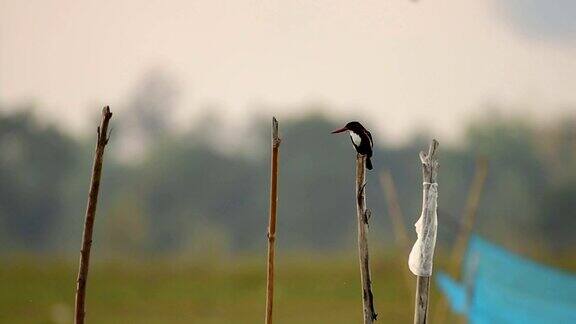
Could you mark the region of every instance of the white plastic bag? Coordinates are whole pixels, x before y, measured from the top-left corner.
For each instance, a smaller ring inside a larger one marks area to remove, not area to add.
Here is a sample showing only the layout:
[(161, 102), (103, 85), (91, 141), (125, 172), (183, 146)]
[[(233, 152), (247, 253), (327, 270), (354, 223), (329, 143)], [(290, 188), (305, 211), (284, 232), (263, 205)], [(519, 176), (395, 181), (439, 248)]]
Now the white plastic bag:
[(433, 262), (433, 258), (436, 240), (437, 230), (437, 209), (438, 187), (437, 183), (424, 183), (422, 213), (415, 225), (416, 232), (418, 237), (409, 255), (409, 267), (412, 273), (418, 276), (428, 277), (432, 275)]

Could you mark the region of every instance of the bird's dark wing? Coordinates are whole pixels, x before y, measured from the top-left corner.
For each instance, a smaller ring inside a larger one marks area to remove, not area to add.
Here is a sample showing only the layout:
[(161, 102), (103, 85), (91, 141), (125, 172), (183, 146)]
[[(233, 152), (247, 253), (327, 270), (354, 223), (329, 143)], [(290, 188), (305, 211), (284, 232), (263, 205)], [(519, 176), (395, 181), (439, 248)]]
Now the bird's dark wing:
[(368, 135), (368, 136), (370, 140), (370, 147), (373, 147), (373, 141), (371, 133), (367, 130), (365, 130), (367, 135)]

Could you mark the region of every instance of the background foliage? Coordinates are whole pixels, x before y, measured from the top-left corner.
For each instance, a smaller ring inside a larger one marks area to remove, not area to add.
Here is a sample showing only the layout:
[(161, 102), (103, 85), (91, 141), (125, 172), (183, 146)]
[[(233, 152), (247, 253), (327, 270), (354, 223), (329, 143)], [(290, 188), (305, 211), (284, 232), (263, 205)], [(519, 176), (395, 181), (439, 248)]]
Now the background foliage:
[[(137, 255), (167, 253), (190, 255), (209, 249), (215, 253), (259, 251), (264, 247), (267, 220), (268, 170), (268, 123), (260, 119), (251, 127), (245, 149), (226, 151), (216, 135), (219, 124), (208, 117), (204, 125), (183, 133), (170, 132), (168, 123), (149, 121), (159, 114), (146, 114), (137, 121), (127, 121), (122, 115), (113, 122), (112, 142), (106, 161), (96, 232), (97, 252), (108, 256)], [(506, 119), (494, 114), (470, 123), (465, 137), (458, 143), (441, 145), (440, 241), (449, 245), (457, 230), (477, 157), (484, 156), (490, 161), (489, 174), (479, 210), (477, 230), (494, 241), (529, 249), (533, 244), (545, 249), (573, 247), (576, 241), (570, 230), (575, 227), (576, 161), (576, 134), (574, 120), (565, 119), (545, 127), (533, 124), (528, 120)], [(74, 138), (49, 125), (40, 124), (31, 111), (0, 115), (0, 227), (3, 252), (55, 252), (61, 254), (74, 253), (79, 245), (91, 162), (93, 138)], [(282, 133), (278, 248), (292, 250), (340, 250), (354, 247), (355, 223), (352, 200), (354, 155), (348, 137), (329, 136), (329, 131), (339, 125), (321, 115), (314, 114), (299, 118), (280, 121)], [(373, 213), (372, 235), (380, 247), (389, 247), (392, 240), (384, 197), (378, 179), (379, 172), (386, 169), (392, 171), (408, 227), (416, 219), (420, 208), (420, 173), (417, 152), (427, 146), (429, 135), (421, 135), (404, 144), (395, 146), (377, 145), (375, 152), (375, 170), (369, 173), (368, 201)], [(135, 146), (140, 153), (129, 152)]]

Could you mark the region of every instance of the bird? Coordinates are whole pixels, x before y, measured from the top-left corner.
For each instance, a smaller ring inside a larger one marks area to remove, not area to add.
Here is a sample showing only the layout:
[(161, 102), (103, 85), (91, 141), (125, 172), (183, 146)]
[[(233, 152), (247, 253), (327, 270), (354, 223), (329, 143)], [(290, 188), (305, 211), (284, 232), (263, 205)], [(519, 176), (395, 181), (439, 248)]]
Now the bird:
[(355, 121), (351, 121), (341, 128), (333, 131), (330, 133), (334, 134), (343, 132), (348, 131), (350, 137), (353, 145), (357, 152), (358, 153), (366, 156), (366, 168), (371, 171), (373, 167), (372, 165), (371, 158), (373, 153), (372, 149), (373, 145), (373, 140), (370, 132), (363, 126), (359, 122)]

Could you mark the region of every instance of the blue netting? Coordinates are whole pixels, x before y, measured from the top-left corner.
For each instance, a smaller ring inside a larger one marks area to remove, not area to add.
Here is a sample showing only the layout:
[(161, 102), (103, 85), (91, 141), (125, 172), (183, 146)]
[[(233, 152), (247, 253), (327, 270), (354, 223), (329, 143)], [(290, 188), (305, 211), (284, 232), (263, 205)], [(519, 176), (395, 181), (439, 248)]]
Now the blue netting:
[(497, 323), (520, 323), (528, 324), (537, 323), (576, 323), (576, 276), (535, 263), (512, 253), (475, 235), (470, 243), (463, 267), (464, 283), (459, 283), (444, 274), (439, 274), (437, 281), (443, 293), (447, 296), (454, 311), (462, 314), (466, 314), (472, 324)]

